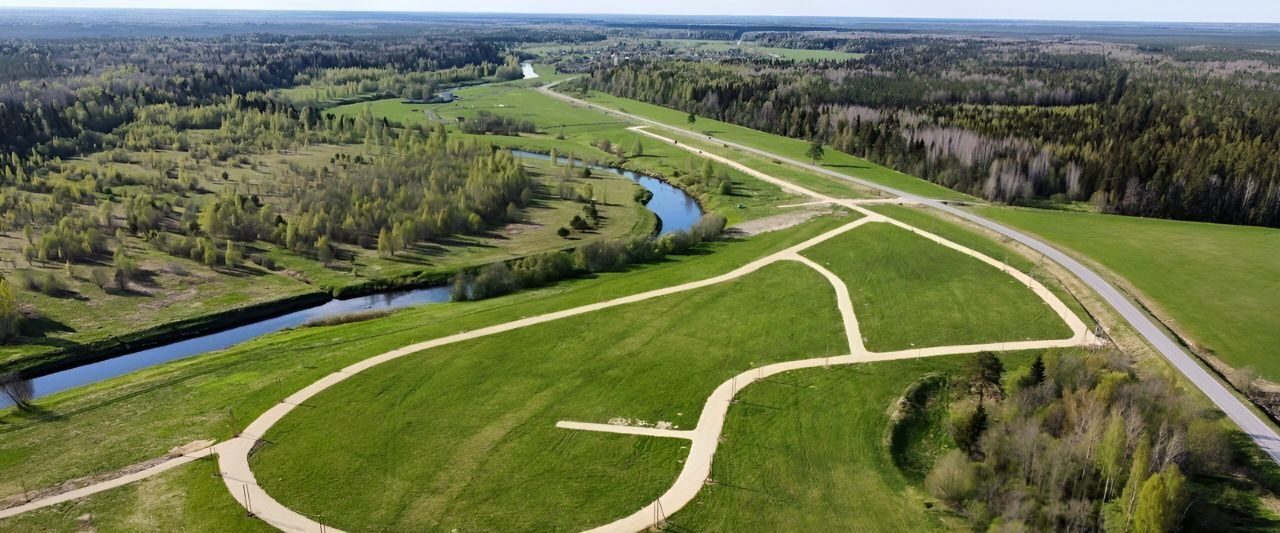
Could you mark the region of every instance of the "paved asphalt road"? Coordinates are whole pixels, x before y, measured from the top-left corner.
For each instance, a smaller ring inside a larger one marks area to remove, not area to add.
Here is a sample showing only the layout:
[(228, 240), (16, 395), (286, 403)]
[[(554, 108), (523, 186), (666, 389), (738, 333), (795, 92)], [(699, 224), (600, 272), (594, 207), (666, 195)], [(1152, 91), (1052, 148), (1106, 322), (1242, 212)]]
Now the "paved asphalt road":
[[(1022, 243), (1063, 266), (1093, 289), (1163, 356), (1195, 385), (1264, 450), (1275, 462), (1280, 463), (1280, 435), (1241, 401), (1153, 322), (1151, 318), (1093, 270), (1046, 243), (1016, 230), (938, 200), (921, 197), (828, 169), (723, 139), (707, 137), (718, 143), (805, 168), (826, 175), (850, 181), (927, 205), (963, 218)], [(614, 115), (622, 115), (641, 122), (685, 135), (689, 134), (686, 130), (627, 113), (618, 112), (552, 91), (548, 85), (542, 91), (557, 98), (598, 109)]]

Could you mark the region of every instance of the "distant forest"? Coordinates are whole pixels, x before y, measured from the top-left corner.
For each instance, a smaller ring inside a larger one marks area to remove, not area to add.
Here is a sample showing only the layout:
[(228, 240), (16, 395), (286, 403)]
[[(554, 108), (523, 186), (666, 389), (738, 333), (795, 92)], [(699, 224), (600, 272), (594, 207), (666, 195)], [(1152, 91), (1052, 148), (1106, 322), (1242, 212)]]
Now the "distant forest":
[(851, 37), (847, 34), (765, 33), (752, 36), (763, 45), (847, 50), (868, 54), (865, 59), (835, 62), (637, 60), (596, 69), (580, 82), (595, 89), (791, 137), (808, 139), (985, 199), (1012, 203), (1088, 201), (1105, 213), (1280, 227), (1280, 55), (1272, 51), (1205, 48), (1162, 48), (1064, 41), (1022, 41), (910, 36)]

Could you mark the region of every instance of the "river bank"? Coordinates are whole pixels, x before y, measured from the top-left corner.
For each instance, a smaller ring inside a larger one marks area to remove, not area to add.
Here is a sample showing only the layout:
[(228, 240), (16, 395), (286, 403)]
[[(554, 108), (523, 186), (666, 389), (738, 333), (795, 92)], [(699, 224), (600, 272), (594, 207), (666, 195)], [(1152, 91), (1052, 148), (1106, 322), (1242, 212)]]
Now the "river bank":
[[(320, 289), (301, 295), (218, 312), (191, 319), (164, 324), (112, 338), (112, 342), (96, 343), (17, 361), (6, 368), (0, 366), (0, 372), (16, 372), (19, 378), (31, 382), (35, 398), (127, 373), (156, 364), (223, 349), (267, 333), (300, 325), (311, 319), (343, 313), (372, 309), (388, 309), (450, 301), (447, 284), (455, 272), (478, 265), (459, 265), (446, 269), (428, 269), (388, 278), (367, 280), (340, 286)], [(655, 220), (652, 235), (687, 229), (701, 217), (702, 209), (698, 200), (666, 181), (620, 168), (595, 165), (594, 168), (630, 179), (654, 194), (648, 204), (636, 208), (648, 210)], [(519, 157), (550, 160), (548, 155), (512, 150)], [(0, 398), (0, 407), (10, 404), (7, 398)]]

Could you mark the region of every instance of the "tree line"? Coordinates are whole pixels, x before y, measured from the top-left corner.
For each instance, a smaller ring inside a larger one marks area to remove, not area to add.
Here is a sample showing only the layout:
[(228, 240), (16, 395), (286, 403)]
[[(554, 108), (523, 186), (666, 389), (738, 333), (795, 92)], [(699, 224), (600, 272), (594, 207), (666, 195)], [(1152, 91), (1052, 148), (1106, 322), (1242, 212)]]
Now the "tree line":
[(1039, 42), (995, 43), (977, 40), (915, 40), (911, 48), (884, 49), (861, 61), (786, 64), (756, 61), (702, 62), (661, 60), (628, 62), (595, 70), (577, 83), (584, 86), (786, 136), (807, 139), (990, 200), (1015, 203), (1038, 200), (1089, 201), (1102, 211), (1134, 215), (1280, 227), (1280, 126), (1280, 95), (1266, 73), (1212, 71), (1200, 62), (1172, 62), (1169, 56), (1112, 57), (1087, 49), (1064, 51)]

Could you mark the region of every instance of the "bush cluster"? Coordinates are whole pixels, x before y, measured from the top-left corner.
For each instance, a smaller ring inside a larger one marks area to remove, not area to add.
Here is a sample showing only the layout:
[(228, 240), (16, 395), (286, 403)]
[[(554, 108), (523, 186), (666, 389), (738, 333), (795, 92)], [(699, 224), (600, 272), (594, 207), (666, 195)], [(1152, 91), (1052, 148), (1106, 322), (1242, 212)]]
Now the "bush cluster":
[(461, 271), (454, 276), (452, 293), (454, 301), (474, 301), (504, 295), (518, 290), (542, 286), (562, 280), (593, 273), (619, 270), (631, 264), (654, 262), (670, 255), (684, 254), (701, 242), (713, 240), (721, 234), (727, 222), (722, 215), (710, 214), (704, 216), (687, 231), (677, 231), (658, 237), (601, 240), (585, 244), (572, 251), (561, 251), (538, 254), (507, 262), (494, 263), (473, 271)]

